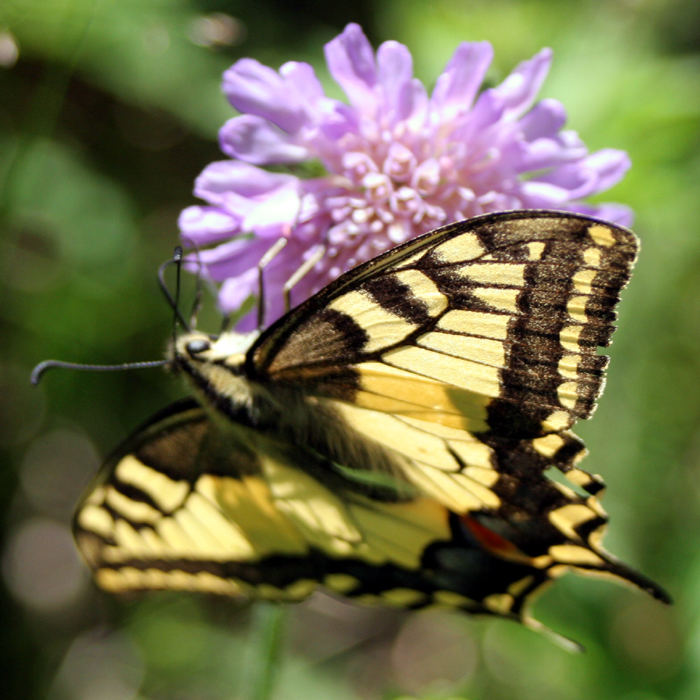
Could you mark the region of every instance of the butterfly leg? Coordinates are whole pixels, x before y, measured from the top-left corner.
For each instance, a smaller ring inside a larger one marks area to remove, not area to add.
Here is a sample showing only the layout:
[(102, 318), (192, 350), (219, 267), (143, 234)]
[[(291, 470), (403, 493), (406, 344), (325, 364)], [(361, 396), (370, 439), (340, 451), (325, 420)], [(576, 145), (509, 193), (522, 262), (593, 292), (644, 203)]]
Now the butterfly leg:
[(314, 251), (312, 255), (297, 269), (284, 285), (283, 289), (285, 306), (285, 312), (289, 311), (291, 307), (291, 291), (294, 286), (322, 259), (325, 254), (326, 250), (325, 246), (319, 245)]
[(264, 270), (287, 244), (287, 238), (281, 237), (266, 251), (257, 264), (258, 276), (257, 322), (257, 326), (258, 330), (262, 330), (264, 322), (265, 303), (264, 286), (264, 278), (263, 274)]

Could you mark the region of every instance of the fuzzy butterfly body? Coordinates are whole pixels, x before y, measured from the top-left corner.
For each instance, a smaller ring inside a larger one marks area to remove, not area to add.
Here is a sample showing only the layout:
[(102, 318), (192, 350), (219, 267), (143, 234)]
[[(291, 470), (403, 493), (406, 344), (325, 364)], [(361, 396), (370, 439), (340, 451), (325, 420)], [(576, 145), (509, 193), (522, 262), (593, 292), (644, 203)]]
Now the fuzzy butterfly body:
[[(627, 283), (637, 252), (637, 239), (628, 230), (572, 213), (527, 211), (488, 215), (441, 228), (398, 247), (346, 273), (257, 336), (186, 334), (171, 349), (170, 366), (186, 377), (194, 395), (159, 414), (127, 440), (107, 462), (75, 515), (76, 539), (100, 586), (111, 591), (175, 589), (280, 600), (303, 600), (319, 585), (357, 600), (412, 608), (439, 605), (533, 622), (526, 614), (527, 604), (542, 587), (568, 569), (609, 576), (633, 583), (665, 601), (666, 592), (604, 551), (600, 542), (608, 520), (597, 499), (603, 482), (577, 466), (586, 450), (570, 429), (574, 421), (592, 414), (608, 360), (596, 348), (609, 344), (620, 290)], [(546, 471), (558, 469), (572, 486), (550, 479)]]

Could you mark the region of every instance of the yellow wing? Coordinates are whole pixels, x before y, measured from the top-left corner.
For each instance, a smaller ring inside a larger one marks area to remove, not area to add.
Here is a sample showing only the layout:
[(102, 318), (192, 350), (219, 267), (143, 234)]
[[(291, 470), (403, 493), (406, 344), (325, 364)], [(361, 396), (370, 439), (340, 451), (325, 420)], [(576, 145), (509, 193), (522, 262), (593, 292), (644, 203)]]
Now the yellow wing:
[(549, 573), (522, 563), (504, 561), (484, 549), (478, 523), (458, 518), (435, 500), (422, 497), (384, 503), (347, 489), (322, 458), (304, 449), (256, 433), (248, 444), (245, 431), (221, 432), (195, 402), (187, 401), (172, 406), (134, 434), (110, 458), (77, 511), (74, 524), (76, 539), (100, 586), (114, 593), (159, 589), (178, 590), (289, 601), (304, 599), (319, 585), (362, 602), (415, 608), (436, 605), (520, 619), (525, 602), (550, 578)]
[(637, 239), (627, 230), (578, 215), (553, 212), (513, 212), (482, 217), (438, 229), (355, 268), (270, 327), (250, 352), (255, 369), (277, 383), (300, 383), (308, 390), (381, 411), (418, 417), (452, 427), (529, 437), (564, 430), (577, 418), (589, 416), (602, 386), (602, 374), (607, 361), (595, 348), (609, 344), (620, 289), (627, 283), (637, 252)]
[[(608, 555), (599, 545), (607, 519), (595, 497), (603, 482), (575, 466), (585, 452), (581, 441), (567, 430), (576, 418), (589, 416), (601, 387), (606, 359), (595, 350), (609, 341), (619, 292), (627, 281), (636, 252), (636, 239), (629, 231), (577, 215), (547, 212), (513, 212), (483, 217), (437, 230), (354, 269), (270, 327), (244, 356), (229, 337), (183, 336), (174, 347), (173, 365), (184, 370), (207, 412), (192, 400), (175, 405), (143, 427), (112, 455), (75, 515), (75, 536), (101, 587), (117, 592), (161, 588), (287, 600), (304, 599), (318, 584), (365, 602), (379, 602), (413, 608), (436, 604), (517, 619), (536, 626), (525, 614), (528, 601), (546, 584), (569, 567), (624, 579), (667, 601), (665, 591)], [(579, 492), (551, 480), (545, 472), (551, 465), (564, 472)]]
[[(607, 357), (597, 354), (597, 347), (609, 344), (620, 290), (627, 282), (638, 250), (635, 235), (622, 228), (576, 214), (529, 211), (490, 215), (445, 227), (408, 243), (350, 271), (267, 330), (249, 352), (249, 374), (272, 386), (298, 387), (354, 437), (390, 455), (393, 473), (397, 469), (405, 480), (459, 515), (467, 515), (514, 547), (508, 551), (500, 546), (499, 555), (539, 567), (563, 565), (620, 576), (664, 597), (653, 584), (615, 561), (599, 546), (607, 519), (594, 495), (604, 487), (601, 480), (575, 466), (585, 452), (582, 442), (567, 430), (577, 418), (589, 417), (601, 390)], [(357, 470), (377, 468), (382, 459), (365, 460), (349, 436), (345, 448), (337, 437), (321, 448), (338, 462)], [(559, 468), (586, 496), (547, 478), (543, 473), (550, 465)]]

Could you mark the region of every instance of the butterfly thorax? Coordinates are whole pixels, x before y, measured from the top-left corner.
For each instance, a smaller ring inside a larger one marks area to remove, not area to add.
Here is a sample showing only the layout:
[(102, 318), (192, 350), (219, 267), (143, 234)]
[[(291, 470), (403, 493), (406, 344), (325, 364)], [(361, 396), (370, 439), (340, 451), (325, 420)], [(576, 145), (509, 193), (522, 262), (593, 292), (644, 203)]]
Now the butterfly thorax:
[(221, 412), (237, 422), (248, 423), (253, 418), (254, 408), (261, 403), (255, 385), (246, 378), (243, 370), (246, 352), (257, 336), (257, 332), (247, 334), (231, 333), (223, 334), (217, 338), (197, 331), (180, 336), (170, 350), (172, 367), (176, 372), (182, 372), (202, 406), (208, 409), (213, 409), (214, 414)]
[[(257, 331), (248, 334), (226, 333), (215, 339), (199, 331), (180, 336), (171, 355), (173, 369), (182, 372), (200, 404), (206, 409), (223, 432), (228, 434), (233, 441), (255, 442), (262, 430), (268, 445), (275, 441), (294, 445), (327, 462), (328, 469), (335, 471), (341, 464), (357, 477), (349, 482), (351, 490), (370, 491), (377, 497), (401, 500), (413, 491), (405, 477), (401, 465), (404, 460), (377, 444), (358, 435), (346, 421), (324, 401), (305, 392), (302, 388), (280, 383), (271, 383), (252, 375), (248, 367), (248, 351), (258, 337)], [(387, 476), (393, 485), (387, 493), (387, 483), (369, 486), (360, 472), (370, 472)]]
[(308, 399), (301, 390), (279, 384), (272, 385), (259, 377), (251, 375), (247, 361), (247, 352), (258, 336), (258, 332), (243, 334), (228, 332), (215, 339), (198, 331), (179, 337), (172, 353), (172, 364), (176, 371), (181, 371), (192, 388), (200, 404), (222, 425), (252, 428), (257, 431), (264, 430), (268, 433), (286, 433), (286, 439), (290, 439), (296, 426), (300, 431), (299, 439), (305, 438), (308, 431), (304, 427), (313, 419), (307, 414), (314, 413), (313, 399)]

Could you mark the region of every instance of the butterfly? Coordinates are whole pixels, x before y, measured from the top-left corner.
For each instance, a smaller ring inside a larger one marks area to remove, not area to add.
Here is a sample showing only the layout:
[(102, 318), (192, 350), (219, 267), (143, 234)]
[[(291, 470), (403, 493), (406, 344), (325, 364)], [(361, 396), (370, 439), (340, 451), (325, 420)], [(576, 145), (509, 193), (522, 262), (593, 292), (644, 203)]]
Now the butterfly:
[(414, 609), (437, 606), (513, 619), (538, 628), (527, 607), (540, 590), (567, 570), (610, 577), (634, 584), (664, 602), (670, 599), (659, 586), (614, 558), (600, 544), (608, 519), (598, 500), (604, 482), (578, 466), (586, 448), (569, 427), (592, 414), (608, 360), (596, 351), (610, 342), (620, 290), (626, 285), (639, 248), (635, 235), (623, 228), (578, 214), (546, 211), (511, 211), (454, 223), (418, 237), (350, 270), (258, 334), (184, 332), (169, 349), (168, 366), (184, 378), (193, 395), (156, 414), (109, 457), (75, 514), (76, 541), (98, 584), (110, 592), (173, 589), (279, 601), (299, 601), (320, 587), (360, 602)]

